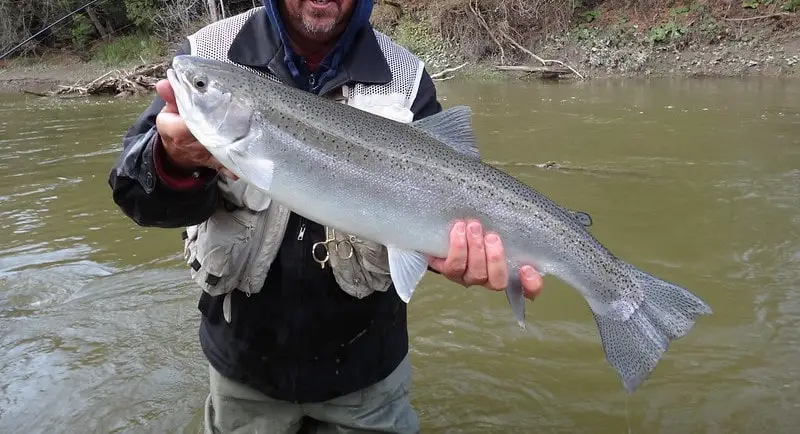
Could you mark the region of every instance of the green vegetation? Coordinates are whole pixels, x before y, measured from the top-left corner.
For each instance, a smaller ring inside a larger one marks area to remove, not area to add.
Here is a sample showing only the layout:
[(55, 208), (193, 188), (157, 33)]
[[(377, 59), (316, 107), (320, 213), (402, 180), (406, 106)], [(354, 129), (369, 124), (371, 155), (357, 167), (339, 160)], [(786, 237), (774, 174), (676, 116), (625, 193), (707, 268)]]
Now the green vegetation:
[(108, 66), (124, 64), (141, 60), (147, 62), (156, 60), (166, 55), (167, 51), (164, 43), (162, 40), (152, 36), (140, 34), (119, 37), (106, 42), (101, 42), (91, 50), (91, 59)]
[(443, 46), (443, 41), (430, 27), (425, 21), (406, 18), (398, 22), (394, 30), (394, 37), (397, 42), (417, 54), (423, 56), (431, 55), (441, 50)]
[(800, 0), (790, 0), (786, 2), (781, 6), (781, 10), (788, 12), (800, 12)]
[(774, 5), (780, 4), (780, 10), (788, 12), (794, 12), (800, 10), (800, 0), (786, 0), (782, 1), (776, 0), (742, 0), (741, 6), (747, 9), (751, 9), (768, 8)]

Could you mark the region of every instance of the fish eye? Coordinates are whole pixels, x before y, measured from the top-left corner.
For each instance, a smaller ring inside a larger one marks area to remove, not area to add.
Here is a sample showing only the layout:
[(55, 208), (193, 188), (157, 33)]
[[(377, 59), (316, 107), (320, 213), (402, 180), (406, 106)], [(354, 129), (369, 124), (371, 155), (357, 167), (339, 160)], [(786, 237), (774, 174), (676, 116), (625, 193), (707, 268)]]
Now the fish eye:
[(193, 79), (193, 85), (199, 90), (205, 90), (207, 86), (207, 81), (205, 77), (203, 76), (195, 76)]

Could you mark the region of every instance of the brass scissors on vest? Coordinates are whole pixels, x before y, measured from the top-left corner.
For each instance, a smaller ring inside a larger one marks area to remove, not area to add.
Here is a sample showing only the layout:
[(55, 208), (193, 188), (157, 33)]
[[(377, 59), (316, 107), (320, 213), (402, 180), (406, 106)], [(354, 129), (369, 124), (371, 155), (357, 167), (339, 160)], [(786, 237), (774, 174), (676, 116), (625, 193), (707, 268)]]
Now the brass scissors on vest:
[[(312, 246), (312, 256), (315, 261), (320, 264), (324, 270), (326, 264), (330, 259), (331, 250), (341, 259), (346, 260), (352, 258), (354, 251), (353, 241), (355, 242), (355, 237), (351, 235), (347, 239), (339, 241), (335, 240), (335, 231), (326, 227), (326, 240), (314, 243)], [(322, 247), (324, 255), (321, 259), (318, 253), (318, 248)], [(347, 254), (342, 254), (341, 248)]]

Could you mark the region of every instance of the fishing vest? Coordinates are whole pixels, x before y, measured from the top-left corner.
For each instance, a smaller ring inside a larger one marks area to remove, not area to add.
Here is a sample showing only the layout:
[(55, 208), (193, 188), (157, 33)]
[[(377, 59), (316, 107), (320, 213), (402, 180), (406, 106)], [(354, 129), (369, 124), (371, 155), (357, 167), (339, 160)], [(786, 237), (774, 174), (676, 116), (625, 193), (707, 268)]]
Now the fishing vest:
[[(223, 305), (224, 318), (230, 323), (230, 295), (235, 289), (250, 294), (260, 292), (284, 237), (291, 210), (277, 203), (272, 203), (269, 197), (261, 191), (241, 180), (233, 181), (219, 177), (218, 186), (223, 200), (214, 214), (204, 222), (186, 228), (184, 256), (189, 265), (192, 279), (211, 295), (226, 295)], [(376, 39), (387, 61), (393, 77), (389, 83), (345, 86), (333, 92), (332, 99), (372, 113), (404, 123), (412, 123), (414, 115), (410, 109), (416, 97), (424, 65), (418, 58), (383, 34), (375, 30)], [(336, 281), (345, 292), (356, 298), (363, 298), (376, 291), (386, 291), (392, 283), (389, 271), (386, 247), (326, 228), (325, 232), (336, 241), (328, 245), (347, 246), (345, 254), (338, 254), (330, 248), (329, 260), (324, 266), (330, 266)], [(246, 21), (261, 8), (254, 9), (209, 25), (189, 36), (192, 55), (233, 63), (226, 57), (229, 48)], [(246, 70), (276, 81), (281, 81), (272, 74), (236, 64)]]

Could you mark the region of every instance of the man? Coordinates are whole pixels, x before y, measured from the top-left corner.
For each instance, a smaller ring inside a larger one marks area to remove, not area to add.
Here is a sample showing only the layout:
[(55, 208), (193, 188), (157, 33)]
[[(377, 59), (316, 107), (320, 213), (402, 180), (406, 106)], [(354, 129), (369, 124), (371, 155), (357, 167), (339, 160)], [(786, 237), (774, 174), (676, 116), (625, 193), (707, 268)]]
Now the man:
[[(201, 312), (200, 343), (210, 366), (210, 391), (205, 408), (206, 433), (253, 432), (284, 433), (305, 432), (419, 432), (419, 422), (410, 405), (409, 390), (411, 380), (405, 305), (395, 293), (388, 275), (385, 247), (354, 240), (350, 259), (332, 252), (322, 266), (314, 260), (326, 256), (311, 246), (334, 236), (320, 225), (288, 211), (234, 178), (194, 139), (178, 113), (169, 83), (164, 79), (156, 85), (158, 96), (123, 138), (124, 151), (109, 177), (115, 203), (140, 226), (187, 227), (183, 234), (192, 276), (203, 289), (198, 306)], [(232, 62), (251, 72), (403, 122), (423, 118), (441, 110), (433, 83), (419, 59), (370, 28), (371, 0), (265, 0), (264, 6), (213, 24), (192, 35), (180, 51)], [(451, 233), (451, 247), (447, 258), (431, 258), (429, 268), (464, 286), (480, 285), (496, 291), (505, 287), (508, 277), (501, 240), (494, 234), (484, 234), (478, 222), (456, 222)], [(520, 271), (526, 296), (531, 299), (540, 291), (541, 279), (530, 266)]]

